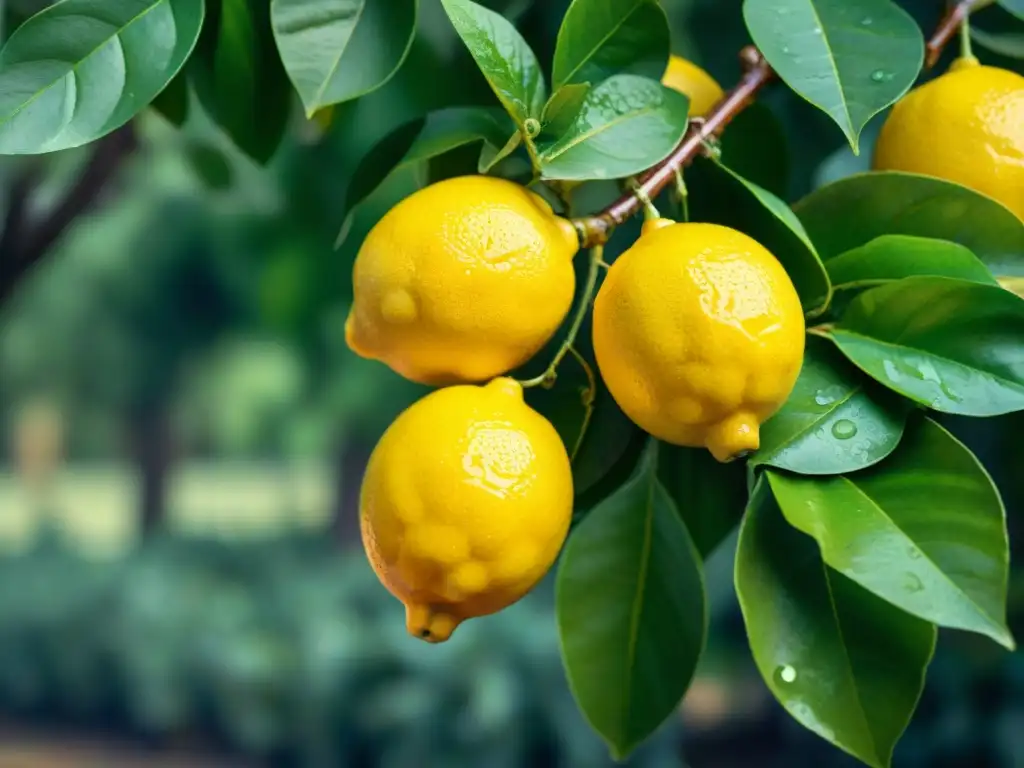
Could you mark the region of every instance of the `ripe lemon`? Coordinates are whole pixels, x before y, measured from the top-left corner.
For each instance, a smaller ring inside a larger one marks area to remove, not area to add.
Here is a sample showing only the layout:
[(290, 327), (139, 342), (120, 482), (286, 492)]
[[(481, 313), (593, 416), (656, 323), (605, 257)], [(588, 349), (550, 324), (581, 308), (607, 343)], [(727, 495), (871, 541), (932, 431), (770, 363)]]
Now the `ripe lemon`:
[(663, 84), (688, 96), (690, 100), (689, 115), (702, 118), (724, 95), (724, 91), (715, 79), (701, 67), (679, 56), (671, 55), (662, 80)]
[(876, 170), (896, 170), (932, 175), (970, 187), (1001, 202), (1024, 220), (1024, 77), (1008, 70), (981, 65), (974, 59), (959, 59), (945, 74), (915, 89), (897, 103), (882, 128), (876, 147), (873, 165)]
[(570, 308), (576, 284), (572, 259), (578, 248), (578, 237), (571, 223), (554, 215), (546, 201), (521, 186), (505, 180), (478, 176), (445, 180), (418, 191), (395, 206), (373, 228), (360, 249), (354, 267), (354, 303), (346, 324), (347, 343), (359, 356), (381, 360), (404, 377), (427, 385), (484, 381), (506, 372), (529, 360), (554, 334)]
[(804, 321), (800, 300), (785, 270), (772, 254), (752, 238), (727, 227), (701, 223), (677, 224), (663, 219), (646, 223), (641, 237), (611, 267), (595, 301), (592, 334), (598, 365), (611, 394), (625, 413), (644, 430), (665, 441), (684, 446), (707, 447), (719, 461), (727, 461), (759, 448), (759, 427), (788, 397), (800, 371), (804, 348)]
[(408, 633), (431, 642), (444, 642), (462, 620), (495, 612), (517, 601), (543, 577), (557, 556), (567, 534), (572, 512), (573, 494), (571, 467), (564, 445), (552, 425), (525, 404), (521, 386), (513, 379), (499, 378), (483, 386), (461, 385), (435, 391), (408, 408), (387, 430), (371, 456), (361, 491), (361, 529), (365, 549), (380, 580), (405, 606)]

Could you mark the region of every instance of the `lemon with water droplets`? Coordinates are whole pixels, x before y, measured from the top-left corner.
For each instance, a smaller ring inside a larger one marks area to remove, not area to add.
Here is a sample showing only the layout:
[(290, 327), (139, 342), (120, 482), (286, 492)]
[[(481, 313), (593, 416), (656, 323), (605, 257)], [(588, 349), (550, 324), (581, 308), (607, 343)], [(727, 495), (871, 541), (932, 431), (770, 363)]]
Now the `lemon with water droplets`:
[(572, 260), (578, 249), (578, 235), (570, 222), (555, 215), (544, 199), (513, 182), (479, 175), (447, 179), (420, 190), (396, 205), (372, 228), (357, 256), (353, 273), (354, 301), (346, 326), (346, 341), (357, 354), (384, 362), (401, 375), (418, 382), (432, 385), (485, 381), (505, 373), (529, 360), (553, 336), (570, 308), (576, 283)]
[(360, 511), (363, 544), (379, 580), (405, 605), (408, 633), (433, 643), (446, 641), (461, 621), (496, 612), (522, 598), (550, 569), (564, 542), (572, 515), (573, 490), (570, 460), (554, 426), (524, 403), (522, 387), (510, 378), (499, 378), (483, 386), (459, 385), (435, 391), (411, 406), (390, 426), (374, 450), (361, 488)]

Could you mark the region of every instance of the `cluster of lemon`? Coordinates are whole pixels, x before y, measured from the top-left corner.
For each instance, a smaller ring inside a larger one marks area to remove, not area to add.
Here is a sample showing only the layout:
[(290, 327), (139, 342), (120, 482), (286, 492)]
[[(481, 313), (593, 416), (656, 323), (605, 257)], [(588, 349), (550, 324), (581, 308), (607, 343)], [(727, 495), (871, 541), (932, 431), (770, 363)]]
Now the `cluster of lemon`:
[[(441, 387), (407, 409), (388, 429), (371, 456), (361, 493), (361, 523), (364, 545), (381, 582), (406, 605), (408, 632), (433, 643), (446, 640), (461, 620), (498, 611), (525, 595), (549, 569), (563, 545), (572, 515), (573, 485), (569, 456), (554, 427), (524, 402), (522, 384), (505, 375), (534, 357), (556, 332), (570, 309), (575, 291), (573, 259), (579, 247), (577, 231), (538, 195), (509, 181), (485, 177), (462, 177), (439, 182), (400, 202), (375, 226), (362, 246), (354, 267), (355, 300), (346, 327), (347, 342), (357, 354), (379, 360), (413, 381)], [(722, 462), (758, 449), (758, 427), (784, 403), (798, 378), (804, 351), (804, 319), (799, 297), (780, 262), (754, 239), (721, 225), (647, 220), (640, 237), (609, 269), (593, 304), (592, 340), (600, 373), (615, 401), (634, 422), (655, 437), (677, 445), (707, 448)], [(876, 167), (916, 171), (957, 180), (998, 198), (1024, 218), (1024, 77), (962, 61), (954, 71), (908, 95), (892, 112), (877, 147)], [(673, 56), (663, 82), (691, 96), (691, 113), (701, 115), (723, 96), (719, 85), (697, 66)]]

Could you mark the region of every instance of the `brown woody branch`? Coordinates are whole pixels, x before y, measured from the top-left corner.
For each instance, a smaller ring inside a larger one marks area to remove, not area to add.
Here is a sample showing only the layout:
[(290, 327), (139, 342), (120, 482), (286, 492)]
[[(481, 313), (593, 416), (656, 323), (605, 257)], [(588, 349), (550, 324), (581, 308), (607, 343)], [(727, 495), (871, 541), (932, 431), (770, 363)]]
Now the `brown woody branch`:
[[(694, 121), (675, 150), (664, 160), (641, 175), (636, 190), (619, 198), (597, 214), (574, 219), (584, 248), (604, 245), (616, 227), (641, 211), (644, 199), (653, 199), (675, 179), (677, 171), (690, 164), (697, 155), (703, 152), (708, 140), (720, 134), (731, 121), (752, 103), (760, 90), (777, 76), (760, 51), (755, 46), (748, 46), (740, 52), (744, 73), (739, 83), (716, 104), (702, 121)], [(927, 43), (926, 67), (934, 66), (945, 47), (955, 35), (972, 10), (985, 4), (987, 0), (961, 0), (951, 7)]]
[(31, 199), (37, 189), (40, 166), (36, 163), (29, 164), (11, 187), (3, 231), (0, 235), (0, 304), (6, 301), (23, 278), (51, 249), (77, 217), (87, 212), (99, 201), (105, 188), (137, 146), (137, 140), (132, 125), (128, 124), (95, 143), (77, 179), (50, 211), (38, 221), (30, 221)]

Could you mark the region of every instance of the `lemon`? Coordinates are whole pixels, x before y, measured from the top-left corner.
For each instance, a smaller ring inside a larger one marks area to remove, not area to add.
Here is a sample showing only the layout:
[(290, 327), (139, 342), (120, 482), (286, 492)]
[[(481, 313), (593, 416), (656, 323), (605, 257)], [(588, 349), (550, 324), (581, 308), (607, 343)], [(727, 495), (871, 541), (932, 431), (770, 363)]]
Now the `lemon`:
[(671, 55), (662, 80), (663, 84), (688, 96), (690, 100), (689, 115), (702, 118), (724, 95), (724, 91), (715, 79), (701, 67), (679, 56)]
[(876, 170), (895, 170), (926, 174), (962, 184), (998, 200), (1024, 220), (1024, 77), (1008, 70), (979, 64), (976, 59), (960, 59), (943, 75), (913, 90), (896, 104), (883, 126), (877, 142), (873, 164)]
[(555, 560), (567, 534), (572, 512), (573, 492), (570, 462), (563, 444), (553, 426), (524, 403), (522, 387), (513, 379), (499, 378), (483, 386), (463, 385), (437, 390), (409, 407), (387, 430), (371, 456), (361, 491), (361, 529), (365, 549), (380, 580), (406, 607), (407, 630), (413, 635), (431, 642), (444, 642), (462, 620), (496, 612), (521, 598), (542, 578)]
[(361, 246), (354, 267), (354, 301), (346, 326), (346, 338), (351, 349), (362, 356), (380, 360), (408, 379), (429, 385), (485, 381), (513, 369), (530, 359), (554, 334), (570, 308), (576, 284), (572, 259), (578, 248), (578, 237), (571, 223), (554, 215), (543, 199), (519, 185), (501, 179), (473, 176), (445, 180), (418, 191), (398, 204), (377, 223)]
[(595, 299), (592, 334), (598, 365), (611, 394), (625, 413), (644, 430), (670, 444), (708, 448), (719, 461), (727, 461), (759, 448), (759, 427), (788, 397), (800, 371), (804, 348), (804, 320), (799, 298), (783, 266), (761, 244), (734, 229), (706, 223), (677, 224), (663, 219), (646, 223), (640, 239), (613, 263)]

